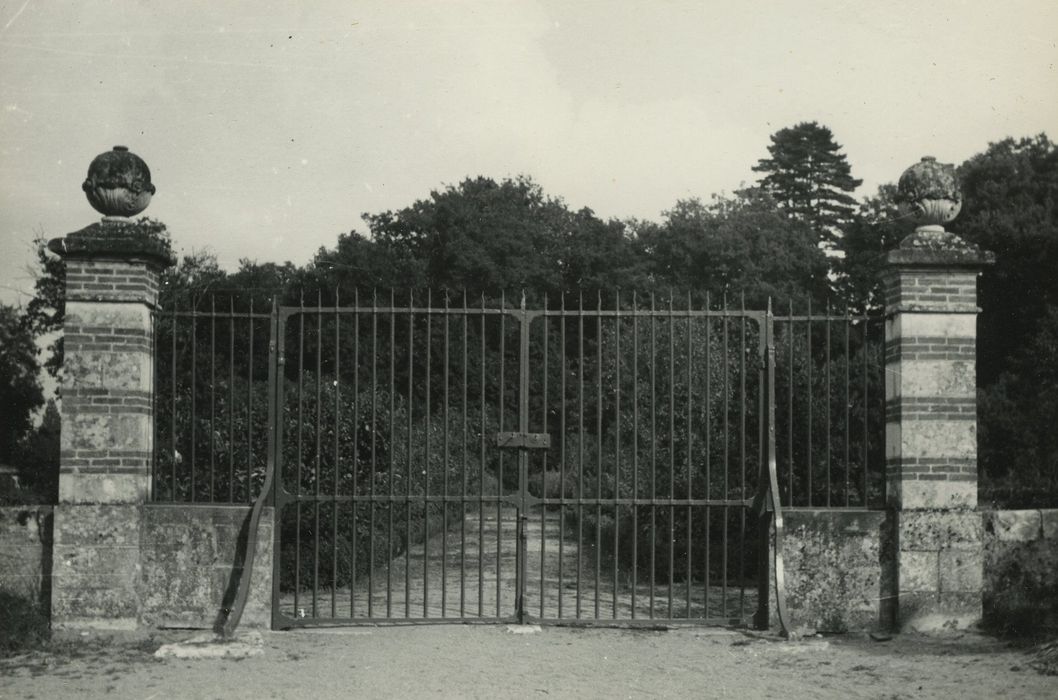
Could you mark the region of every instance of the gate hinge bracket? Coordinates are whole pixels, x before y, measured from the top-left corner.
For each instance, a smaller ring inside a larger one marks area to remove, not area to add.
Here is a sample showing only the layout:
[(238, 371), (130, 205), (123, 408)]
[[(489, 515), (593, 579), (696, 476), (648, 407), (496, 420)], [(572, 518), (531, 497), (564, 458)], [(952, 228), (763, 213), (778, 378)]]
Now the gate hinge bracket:
[(551, 441), (549, 433), (498, 432), (495, 437), (497, 447), (506, 448), (549, 449)]

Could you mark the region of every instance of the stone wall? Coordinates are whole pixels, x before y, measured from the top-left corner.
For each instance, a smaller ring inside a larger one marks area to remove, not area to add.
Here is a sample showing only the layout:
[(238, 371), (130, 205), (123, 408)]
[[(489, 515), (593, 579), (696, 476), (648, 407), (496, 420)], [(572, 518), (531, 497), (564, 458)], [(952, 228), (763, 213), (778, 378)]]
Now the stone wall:
[[(141, 548), (142, 598), (141, 623), (148, 627), (212, 628), (223, 608), (231, 605), (235, 589), (230, 589), (233, 567), (243, 559), (238, 551), (240, 534), (245, 527), (250, 510), (249, 506), (203, 505), (192, 506), (152, 504), (144, 507)], [(250, 592), (241, 621), (243, 627), (269, 627), (271, 620), (273, 525), (273, 510), (267, 507), (261, 514)]]
[(128, 630), (136, 628), (139, 609), (137, 585), (142, 506), (120, 505), (81, 505), (75, 508), (57, 506), (55, 510), (55, 541), (53, 557), (53, 588), (52, 605), (53, 625), (64, 629), (87, 628)]
[[(56, 561), (66, 569), (66, 576), (79, 582), (54, 600), (56, 625), (62, 627), (64, 612), (73, 606), (105, 627), (167, 627), (212, 628), (221, 610), (235, 594), (229, 589), (240, 535), (250, 510), (248, 506), (147, 505), (142, 507), (110, 506), (81, 507), (72, 513), (89, 517), (95, 526), (104, 521), (111, 525), (102, 532), (84, 533), (84, 526), (66, 512), (61, 513), (65, 535)], [(0, 507), (0, 593), (41, 602), (47, 612), (53, 604), (51, 585), (54, 519), (52, 506)], [(272, 509), (262, 512), (250, 592), (240, 626), (268, 628), (271, 619), (273, 524)]]
[[(1027, 635), (1058, 628), (1058, 509), (963, 512), (958, 516), (968, 522), (954, 522), (950, 514), (935, 518), (931, 512), (917, 513), (909, 520), (907, 512), (792, 509), (783, 512), (785, 526), (784, 559), (788, 607), (793, 627), (828, 632), (887, 629), (897, 622), (898, 609), (912, 605), (939, 580), (938, 596), (962, 596), (983, 602), (984, 624), (993, 631)], [(899, 535), (910, 539), (898, 565), (897, 516), (904, 519)], [(983, 546), (983, 568), (974, 552)], [(774, 597), (771, 606), (772, 625), (776, 625)], [(978, 542), (965, 541), (976, 533), (982, 533)], [(899, 614), (910, 615), (915, 611), (905, 609)]]
[(18, 506), (14, 507), (0, 507), (0, 593), (41, 602), (46, 611), (50, 606), (50, 583), (53, 537), (52, 506)]
[(996, 631), (1028, 634), (1046, 628), (1058, 630), (1058, 509), (984, 511), (984, 570), (983, 603), (985, 624)]
[[(886, 629), (891, 625), (887, 616), (891, 608), (885, 604), (892, 594), (892, 579), (885, 576), (894, 572), (892, 515), (885, 511), (822, 509), (792, 509), (783, 511), (785, 534), (783, 550), (787, 604), (793, 628), (829, 632)], [(771, 605), (772, 625), (777, 624), (774, 601)], [(774, 582), (768, 582), (774, 596)]]

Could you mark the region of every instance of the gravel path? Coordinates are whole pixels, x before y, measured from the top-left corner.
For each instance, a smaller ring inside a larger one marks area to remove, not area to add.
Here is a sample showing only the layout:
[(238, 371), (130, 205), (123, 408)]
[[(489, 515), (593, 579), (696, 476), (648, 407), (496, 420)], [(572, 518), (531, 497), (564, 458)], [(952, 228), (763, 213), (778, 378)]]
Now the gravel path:
[[(417, 620), (446, 618), (513, 619), (516, 609), (516, 514), (512, 508), (499, 512), (471, 513), (445, 531), (434, 534), (427, 543), (418, 543), (386, 565), (359, 579), (354, 589), (327, 590), (302, 590), (297, 597), (288, 592), (280, 606), (289, 617), (354, 619), (385, 618)], [(551, 511), (542, 516), (527, 519), (527, 574), (526, 609), (531, 617), (544, 620), (686, 618), (745, 619), (754, 613), (757, 595), (752, 587), (710, 585), (706, 601), (706, 588), (702, 582), (678, 582), (670, 589), (667, 581), (637, 580), (635, 587), (627, 574), (613, 570), (612, 564), (596, 558), (593, 547), (581, 547), (568, 521), (564, 533), (559, 513)]]
[[(853, 637), (815, 638), (799, 642), (770, 640), (721, 629), (697, 628), (643, 631), (546, 627), (537, 634), (510, 634), (504, 625), (432, 625), (412, 627), (362, 628), (264, 633), (259, 640), (261, 655), (244, 659), (155, 659), (151, 653), (164, 638), (77, 637), (57, 651), (32, 653), (0, 660), (0, 698), (30, 700), (60, 698), (351, 698), (775, 698), (779, 697), (920, 699), (925, 698), (1058, 698), (1058, 678), (1043, 676), (1029, 668), (1026, 651), (972, 634), (940, 638), (901, 636), (884, 643)], [(178, 638), (179, 633), (167, 633), (164, 639)]]

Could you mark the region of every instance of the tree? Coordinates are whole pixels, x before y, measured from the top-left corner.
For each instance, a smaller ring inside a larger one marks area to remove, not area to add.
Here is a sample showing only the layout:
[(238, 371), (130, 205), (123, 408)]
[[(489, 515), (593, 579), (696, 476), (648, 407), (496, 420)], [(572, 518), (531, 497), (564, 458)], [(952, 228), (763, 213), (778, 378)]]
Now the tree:
[(963, 211), (951, 228), (965, 238), (996, 254), (996, 264), (981, 277), (978, 348), (979, 410), (981, 445), (980, 458), (985, 492), (1007, 506), (1052, 506), (1058, 477), (1058, 447), (1053, 428), (1058, 419), (1058, 377), (1053, 370), (1058, 359), (1058, 150), (1044, 133), (1034, 138), (1004, 139), (966, 161), (959, 169), (964, 195)]
[(990, 385), (1005, 368), (1009, 359), (1038, 333), (1038, 324), (1058, 302), (1058, 150), (1045, 134), (1033, 138), (1007, 139), (992, 144), (982, 153), (974, 156), (958, 168), (963, 188), (963, 211), (950, 227), (960, 236), (996, 254), (996, 264), (983, 275), (980, 284), (980, 302), (981, 308), (978, 370), (981, 384)]
[(40, 425), (26, 435), (17, 447), (16, 464), (19, 470), (21, 489), (19, 500), (23, 503), (35, 503), (52, 504), (57, 503), (60, 460), (61, 417), (54, 400), (48, 399)]
[[(65, 311), (65, 279), (66, 267), (63, 259), (47, 250), (47, 239), (41, 237), (36, 240), (39, 269), (34, 283), (35, 293), (27, 305), (21, 323), (34, 340), (62, 330)], [(43, 365), (51, 376), (59, 378), (63, 362), (63, 339), (61, 334), (48, 345), (48, 354)]]
[(717, 302), (725, 293), (733, 303), (744, 292), (748, 306), (762, 309), (770, 296), (776, 303), (793, 302), (800, 305), (812, 298), (817, 302), (825, 301), (827, 286), (827, 258), (817, 246), (814, 232), (805, 224), (786, 217), (769, 195), (757, 189), (747, 189), (727, 198), (717, 197), (708, 206), (697, 199), (678, 201), (672, 209), (664, 213), (665, 220), (660, 226), (644, 227), (640, 235), (649, 254), (654, 278), (658, 285), (709, 292)]
[(588, 208), (572, 212), (561, 199), (550, 197), (527, 176), (498, 182), (481, 176), (461, 182), (399, 211), (365, 216), (375, 243), (387, 251), (390, 260), (408, 275), (402, 286), (414, 280), (422, 287), (464, 289), (492, 294), (523, 289), (532, 295), (557, 294), (570, 289), (632, 287), (644, 277), (643, 261), (634, 241), (620, 222), (601, 220)]
[(0, 461), (7, 462), (15, 456), (18, 443), (32, 428), (32, 413), (45, 402), (38, 379), (39, 365), (37, 358), (38, 351), (32, 335), (27, 329), (15, 308), (0, 304)]
[(466, 289), (491, 293), (522, 288), (545, 290), (559, 287), (558, 246), (563, 232), (570, 224), (570, 213), (562, 202), (546, 196), (540, 187), (525, 177), (498, 183), (489, 178), (478, 177), (433, 193), (429, 197), (399, 211), (365, 216), (373, 239), (399, 256), (421, 261), (422, 287)]
[(1053, 429), (1058, 422), (1058, 306), (1051, 306), (1037, 325), (1037, 331), (1022, 348), (1016, 351), (993, 383), (979, 391), (980, 438), (980, 456), (986, 493), (1009, 507), (1052, 507), (1058, 503), (1058, 433)]
[(835, 264), (838, 275), (835, 285), (839, 293), (850, 305), (860, 310), (878, 309), (883, 302), (881, 277), (884, 267), (886, 253), (896, 247), (902, 239), (910, 233), (911, 227), (897, 205), (895, 184), (882, 184), (874, 197), (866, 198), (860, 206), (858, 214), (844, 229), (844, 235), (835, 246), (844, 254)]
[(854, 219), (856, 200), (850, 195), (863, 181), (853, 178), (849, 164), (829, 129), (813, 121), (782, 129), (771, 136), (770, 158), (761, 159), (752, 170), (766, 174), (759, 181), (762, 188), (771, 194), (785, 211), (794, 218), (809, 224), (824, 244), (830, 245), (840, 237), (840, 229)]

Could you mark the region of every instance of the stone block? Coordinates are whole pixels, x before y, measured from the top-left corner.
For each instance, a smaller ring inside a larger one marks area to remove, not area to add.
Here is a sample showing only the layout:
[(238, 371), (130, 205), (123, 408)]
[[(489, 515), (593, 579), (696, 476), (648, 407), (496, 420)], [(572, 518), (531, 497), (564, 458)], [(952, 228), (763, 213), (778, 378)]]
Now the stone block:
[(1054, 541), (1058, 539), (1058, 509), (1044, 509), (1040, 511), (1041, 521), (1041, 534), (1043, 539)]
[(116, 351), (77, 349), (76, 353), (71, 351), (64, 359), (64, 387), (73, 389), (88, 388), (104, 388), (114, 390), (128, 389), (132, 390), (149, 391), (151, 387), (151, 358), (149, 353), (140, 351)]
[(805, 625), (819, 630), (841, 632), (853, 629), (877, 629), (880, 624), (880, 595), (882, 533), (886, 514), (881, 512), (799, 509), (785, 512), (786, 537), (784, 550), (787, 602), (794, 625)]
[(60, 441), (62, 450), (105, 450), (112, 449), (149, 451), (152, 446), (152, 440), (149, 417), (142, 413), (111, 414), (97, 413), (76, 413), (63, 416), (63, 428)]
[(52, 568), (53, 596), (53, 622), (59, 627), (127, 628), (136, 620), (140, 604), (138, 590), (142, 507), (133, 505), (61, 505), (55, 508), (55, 542)]
[(901, 457), (914, 459), (933, 458), (965, 459), (975, 457), (977, 453), (977, 430), (976, 421), (956, 420), (905, 420), (901, 421), (899, 435)]
[(66, 504), (142, 504), (148, 499), (150, 492), (150, 476), (146, 474), (96, 474), (62, 473), (59, 483), (59, 502)]
[(901, 313), (894, 316), (891, 332), (893, 337), (911, 337), (915, 336), (955, 338), (976, 338), (977, 321), (976, 314), (958, 313)]
[(934, 550), (938, 551), (951, 548), (966, 549), (979, 547), (982, 540), (982, 526), (980, 513), (972, 511), (919, 510), (921, 511), (901, 511), (898, 516), (898, 546), (901, 551)]
[(976, 365), (975, 361), (940, 359), (935, 360), (905, 359), (897, 362), (889, 363), (886, 368), (887, 382), (892, 382), (892, 386), (887, 390), (886, 398), (891, 399), (901, 396), (930, 398), (937, 397), (953, 398), (958, 397), (972, 398), (976, 396)]
[[(150, 505), (145, 508), (143, 543), (142, 587), (144, 600), (142, 618), (145, 624), (169, 626), (212, 627), (219, 614), (236, 569), (238, 537), (250, 511), (249, 506), (204, 506)], [(271, 623), (273, 520), (272, 508), (265, 508), (259, 525), (250, 592), (242, 623), (247, 626), (268, 627)]]
[(140, 508), (126, 505), (77, 505), (73, 506), (58, 506), (55, 510), (55, 545), (88, 546), (108, 545), (115, 546), (127, 546), (138, 545), (140, 540)]
[(56, 588), (53, 594), (52, 603), (53, 621), (59, 625), (78, 619), (98, 620), (107, 619), (121, 620), (128, 619), (135, 620), (138, 616), (138, 599), (133, 581), (113, 578), (92, 587), (82, 586), (75, 588)]
[(108, 328), (136, 329), (148, 332), (152, 329), (150, 308), (142, 304), (77, 301), (67, 301), (64, 323), (67, 327)]
[(914, 593), (938, 593), (940, 589), (939, 558), (939, 551), (906, 551), (902, 550), (899, 554), (899, 594), (902, 600), (905, 594)]
[(975, 481), (920, 480), (900, 479), (893, 479), (887, 485), (892, 504), (904, 510), (941, 509), (967, 510), (977, 508), (977, 485)]
[(940, 590), (941, 594), (956, 593), (980, 594), (983, 586), (983, 554), (980, 548), (975, 549), (950, 549), (942, 550), (939, 554)]
[(1017, 542), (1030, 541), (1040, 538), (1042, 533), (1042, 516), (1040, 510), (1001, 510), (986, 512), (983, 517), (986, 531), (1001, 541)]

